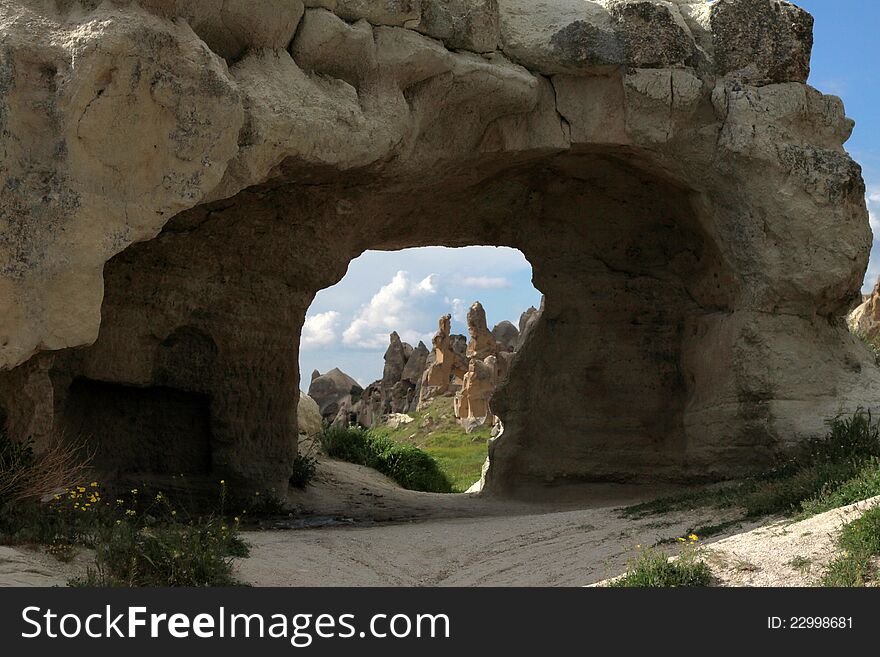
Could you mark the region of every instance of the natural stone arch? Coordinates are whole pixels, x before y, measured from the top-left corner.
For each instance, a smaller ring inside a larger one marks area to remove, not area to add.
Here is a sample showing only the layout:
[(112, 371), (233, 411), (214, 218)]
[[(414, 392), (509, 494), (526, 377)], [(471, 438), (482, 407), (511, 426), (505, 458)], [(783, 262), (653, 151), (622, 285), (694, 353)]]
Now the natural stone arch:
[[(191, 3), (65, 3), (53, 14), (40, 2), (9, 3), (4, 74), (5, 165), (0, 328), (0, 388), (12, 425), (45, 434), (65, 425), (67, 396), (78, 379), (154, 394), (157, 387), (191, 395), (180, 407), (209, 409), (210, 470), (261, 486), (283, 486), (296, 448), (297, 342), (306, 310), (316, 291), (341, 279), (349, 260), (365, 250), (434, 245), (496, 244), (517, 247), (530, 259), (547, 307), (495, 398), (506, 432), (493, 450), (490, 489), (566, 479), (643, 479), (728, 476), (766, 465), (778, 452), (821, 429), (823, 418), (843, 407), (876, 403), (880, 381), (873, 360), (846, 331), (841, 318), (858, 292), (871, 244), (860, 171), (841, 147), (852, 129), (839, 100), (807, 87), (810, 16), (777, 0), (698, 2), (498, 2), (497, 20), (437, 24), (426, 0), (410, 7), (423, 21), (351, 2), (290, 16), (290, 30), (259, 14), (233, 35), (217, 13), (192, 14)], [(431, 36), (480, 49), (499, 43), (493, 53), (451, 52)], [(41, 121), (27, 111), (34, 102), (50, 109)], [(466, 13), (470, 2), (449, 5)]]

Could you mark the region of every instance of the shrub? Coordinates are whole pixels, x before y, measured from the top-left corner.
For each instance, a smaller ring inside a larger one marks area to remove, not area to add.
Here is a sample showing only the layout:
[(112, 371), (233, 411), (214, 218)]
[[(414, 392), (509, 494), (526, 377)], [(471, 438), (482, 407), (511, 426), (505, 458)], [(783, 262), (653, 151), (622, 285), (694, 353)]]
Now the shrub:
[(613, 581), (609, 586), (621, 588), (690, 587), (708, 586), (712, 581), (711, 571), (706, 563), (699, 559), (699, 554), (689, 545), (677, 559), (670, 560), (669, 555), (663, 551), (647, 550), (640, 552), (639, 556), (631, 563), (626, 573), (621, 577)]
[(862, 465), (856, 475), (846, 480), (842, 484), (824, 485), (820, 493), (802, 503), (802, 511), (804, 516), (810, 516), (844, 506), (880, 495), (880, 459), (873, 457)]
[(798, 514), (813, 514), (835, 507), (828, 504), (845, 505), (880, 493), (880, 472), (876, 471), (880, 458), (880, 423), (874, 421), (871, 413), (859, 408), (851, 416), (840, 415), (828, 421), (829, 429), (825, 436), (811, 440), (773, 470), (742, 482), (660, 499), (630, 507), (624, 510), (625, 515), (639, 517), (650, 513), (710, 506), (723, 507), (742, 506), (750, 518), (779, 513)]
[(248, 547), (237, 534), (237, 527), (227, 525), (220, 518), (210, 518), (204, 522), (176, 523), (150, 528), (124, 522), (101, 528), (95, 544), (95, 568), (89, 570), (85, 578), (76, 578), (70, 581), (71, 586), (125, 586), (129, 587), (152, 586), (229, 586), (236, 583), (232, 575), (233, 558), (248, 556)]
[(838, 544), (844, 551), (843, 555), (831, 562), (828, 572), (823, 579), (823, 585), (830, 587), (859, 587), (864, 586), (871, 581), (872, 560), (880, 553), (880, 507), (871, 507), (860, 517), (844, 527), (838, 540)]
[(21, 442), (10, 439), (5, 430), (0, 425), (0, 513), (8, 506), (41, 499), (72, 485), (82, 477), (88, 463), (88, 458), (84, 457), (82, 446), (73, 441), (57, 438), (51, 441), (45, 450), (35, 454), (32, 441)]
[(452, 493), (452, 485), (448, 477), (442, 471), (434, 458), (419, 448), (409, 444), (397, 443), (384, 436), (359, 427), (329, 428), (322, 435), (322, 445), (329, 456), (376, 469), (407, 489), (427, 492)]
[(321, 442), (325, 451), (330, 457), (345, 461), (363, 465), (367, 465), (371, 452), (369, 444), (370, 433), (366, 430), (359, 427), (350, 427), (346, 428), (332, 427), (325, 430), (321, 437)]
[[(102, 502), (94, 481), (93, 488), (79, 487), (70, 494), (55, 501), (61, 516), (71, 512), (75, 518), (90, 521), (80, 525), (80, 531), (65, 538), (95, 548), (95, 564), (85, 577), (71, 580), (71, 586), (228, 586), (235, 583), (232, 573), (234, 558), (248, 556), (248, 546), (239, 536), (239, 517), (228, 520), (225, 516), (226, 491), (225, 482), (221, 482), (219, 510), (205, 517), (184, 519), (185, 511), (175, 507), (163, 492), (149, 497), (136, 489), (112, 502)], [(82, 510), (95, 497), (95, 505)]]
[(446, 493), (452, 492), (452, 485), (446, 474), (441, 471), (434, 457), (414, 445), (397, 443), (376, 454), (374, 468), (384, 473), (403, 487), (411, 490)]
[(289, 481), (290, 485), (302, 489), (308, 485), (316, 474), (317, 462), (313, 456), (309, 455), (298, 454), (292, 465), (292, 472)]

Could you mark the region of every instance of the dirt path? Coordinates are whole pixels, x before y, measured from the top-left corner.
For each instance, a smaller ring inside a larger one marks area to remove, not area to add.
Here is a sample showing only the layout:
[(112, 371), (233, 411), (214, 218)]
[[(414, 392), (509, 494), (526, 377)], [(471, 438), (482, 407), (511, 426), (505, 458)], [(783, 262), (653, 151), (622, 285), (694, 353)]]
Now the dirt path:
[(361, 520), (349, 526), (246, 533), (245, 537), (252, 546), (252, 556), (238, 565), (240, 579), (256, 586), (401, 586), (586, 585), (619, 573), (634, 554), (637, 545), (649, 545), (680, 536), (694, 527), (716, 524), (732, 517), (730, 512), (707, 510), (636, 520), (621, 518), (618, 507), (662, 494), (663, 489), (606, 485), (583, 486), (545, 491), (544, 499), (553, 498), (552, 504), (534, 496), (531, 501), (505, 501), (466, 495), (431, 495), (412, 493), (378, 481), (374, 472), (339, 462), (322, 472), (314, 490), (296, 498), (302, 512), (318, 517), (338, 514)]

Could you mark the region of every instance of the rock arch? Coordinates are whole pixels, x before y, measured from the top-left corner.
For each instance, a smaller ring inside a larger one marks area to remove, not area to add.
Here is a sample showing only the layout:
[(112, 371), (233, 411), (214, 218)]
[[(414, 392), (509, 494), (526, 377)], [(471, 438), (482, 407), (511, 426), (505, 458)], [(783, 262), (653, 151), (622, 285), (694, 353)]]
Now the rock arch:
[(571, 479), (644, 479), (730, 476), (765, 466), (782, 450), (820, 429), (824, 417), (842, 407), (877, 403), (879, 371), (840, 319), (858, 293), (871, 244), (860, 169), (842, 148), (852, 128), (839, 99), (807, 87), (812, 18), (778, 0), (548, 2), (363, 3), (340, 0), (330, 9), (267, 0), (244, 21), (222, 21), (238, 2), (207, 10), (203, 3), (150, 1), (142, 4), (67, 2), (51, 13), (42, 2), (7, 3), (2, 71), (4, 143), (0, 266), (0, 390), (13, 425), (45, 433), (64, 427), (72, 381), (84, 380), (145, 391), (167, 388), (206, 410), (210, 471), (260, 486), (283, 486), (296, 448), (297, 346), (304, 315), (316, 291), (341, 279), (350, 260), (367, 249), (484, 244), (518, 247), (530, 261), (546, 306), (494, 401), (506, 431), (493, 448), (489, 490)]

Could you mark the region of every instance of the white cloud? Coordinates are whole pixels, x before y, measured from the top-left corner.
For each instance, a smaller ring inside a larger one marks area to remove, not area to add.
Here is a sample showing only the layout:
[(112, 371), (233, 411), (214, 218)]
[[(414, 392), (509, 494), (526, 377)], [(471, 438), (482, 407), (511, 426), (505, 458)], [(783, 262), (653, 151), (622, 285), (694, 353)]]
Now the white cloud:
[(326, 347), (335, 343), (337, 338), (336, 331), (336, 327), (339, 321), (340, 313), (335, 311), (328, 311), (306, 317), (302, 330), (301, 347), (304, 350)]
[(863, 292), (869, 292), (874, 286), (880, 276), (880, 187), (873, 186), (869, 186), (867, 193), (867, 201), (870, 226), (873, 232), (874, 240), (871, 257), (864, 281), (863, 286)]
[(343, 333), (343, 343), (349, 347), (376, 349), (387, 346), (389, 333), (396, 330), (403, 340), (412, 343), (432, 334), (424, 332), (430, 324), (424, 311), (424, 301), (436, 295), (438, 288), (437, 276), (431, 274), (416, 283), (412, 281), (408, 272), (399, 270), (389, 283), (380, 288), (368, 303), (357, 312), (355, 318)]
[(510, 287), (511, 283), (508, 279), (503, 277), (481, 276), (470, 276), (454, 281), (464, 287), (483, 289), (501, 289)]
[(466, 322), (467, 305), (461, 298), (453, 298), (450, 302), (447, 298), (447, 302), (451, 305), (452, 310), (451, 314), (453, 319), (458, 322)]

